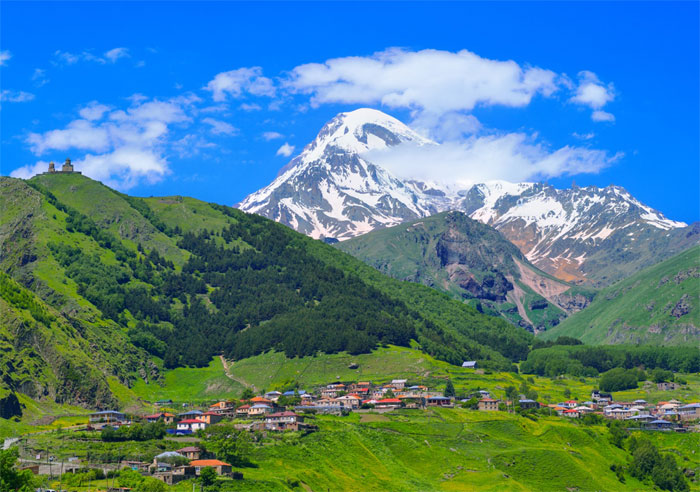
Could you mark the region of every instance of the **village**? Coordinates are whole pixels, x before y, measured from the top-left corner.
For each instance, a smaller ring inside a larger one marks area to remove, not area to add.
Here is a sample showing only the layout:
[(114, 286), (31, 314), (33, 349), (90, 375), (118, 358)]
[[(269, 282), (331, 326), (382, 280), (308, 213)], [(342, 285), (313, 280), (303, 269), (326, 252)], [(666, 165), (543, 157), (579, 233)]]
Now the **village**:
[[(374, 384), (368, 381), (348, 382), (334, 382), (308, 391), (301, 389), (282, 391), (269, 391), (259, 396), (245, 396), (239, 399), (222, 400), (196, 409), (182, 403), (177, 405), (171, 400), (163, 400), (152, 403), (159, 410), (149, 415), (131, 415), (115, 410), (101, 410), (90, 413), (86, 431), (116, 430), (138, 424), (150, 424), (162, 422), (170, 439), (182, 438), (185, 445), (178, 449), (155, 455), (152, 461), (134, 461), (124, 460), (118, 464), (118, 469), (129, 468), (138, 473), (156, 478), (170, 485), (199, 476), (204, 468), (211, 468), (220, 476), (242, 479), (242, 473), (235, 471), (232, 465), (197, 446), (197, 439), (211, 427), (226, 423), (232, 424), (236, 430), (267, 435), (286, 432), (310, 433), (318, 431), (318, 427), (312, 423), (316, 415), (379, 414), (413, 409), (418, 411), (433, 408), (466, 408), (481, 412), (508, 412), (526, 415), (530, 413), (573, 419), (619, 420), (630, 430), (677, 432), (697, 432), (700, 419), (700, 403), (685, 403), (675, 399), (653, 403), (640, 399), (633, 401), (616, 401), (612, 394), (594, 390), (586, 402), (573, 399), (551, 404), (546, 404), (521, 396), (512, 399), (497, 398), (488, 391), (479, 390), (462, 398), (456, 398), (448, 391), (438, 391), (422, 385), (412, 385), (405, 379), (396, 379), (384, 384)], [(186, 406), (186, 411), (177, 413), (178, 406)]]

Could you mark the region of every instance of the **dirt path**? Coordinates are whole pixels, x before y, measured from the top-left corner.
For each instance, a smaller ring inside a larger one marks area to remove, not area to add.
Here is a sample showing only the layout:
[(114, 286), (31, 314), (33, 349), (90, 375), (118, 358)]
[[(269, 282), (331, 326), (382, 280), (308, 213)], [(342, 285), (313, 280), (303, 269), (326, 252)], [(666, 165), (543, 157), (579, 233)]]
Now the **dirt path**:
[(255, 392), (257, 392), (257, 388), (253, 385), (241, 379), (237, 378), (229, 372), (231, 367), (234, 364), (229, 364), (223, 356), (219, 356), (220, 359), (224, 368), (225, 375), (230, 379), (238, 383), (247, 388), (251, 388)]

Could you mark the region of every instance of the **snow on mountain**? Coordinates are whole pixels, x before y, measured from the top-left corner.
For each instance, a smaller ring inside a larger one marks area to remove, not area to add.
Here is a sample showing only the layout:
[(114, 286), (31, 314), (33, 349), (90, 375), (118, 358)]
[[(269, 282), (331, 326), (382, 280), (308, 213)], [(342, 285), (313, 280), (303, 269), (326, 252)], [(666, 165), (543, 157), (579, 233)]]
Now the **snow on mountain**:
[(370, 231), (448, 210), (459, 210), (497, 229), (512, 242), (538, 267), (565, 280), (584, 281), (591, 272), (586, 263), (591, 256), (609, 248), (629, 248), (638, 238), (686, 227), (684, 223), (673, 221), (635, 199), (625, 190), (618, 186), (557, 189), (544, 183), (514, 183), (495, 181), (477, 184), (466, 190), (457, 191), (434, 183), (400, 179), (366, 159), (368, 152), (408, 143), (414, 145), (440, 145), (415, 132), (395, 118), (373, 109), (360, 109), (339, 114), (325, 125), (314, 140), (284, 168), (270, 185), (250, 195), (237, 206), (243, 210), (262, 215), (285, 224), (311, 237), (344, 240)]
[(418, 183), (403, 182), (386, 171), (360, 157), (366, 152), (407, 143), (419, 145), (438, 145), (418, 134), (393, 117), (372, 109), (360, 109), (352, 112), (339, 114), (324, 126), (315, 140), (305, 147), (302, 153), (291, 161), (270, 185), (249, 196), (238, 205), (242, 210), (263, 215), (286, 224), (295, 229), (316, 238), (330, 237), (342, 240), (382, 227), (398, 224), (408, 219), (430, 215), (436, 212), (434, 201)]

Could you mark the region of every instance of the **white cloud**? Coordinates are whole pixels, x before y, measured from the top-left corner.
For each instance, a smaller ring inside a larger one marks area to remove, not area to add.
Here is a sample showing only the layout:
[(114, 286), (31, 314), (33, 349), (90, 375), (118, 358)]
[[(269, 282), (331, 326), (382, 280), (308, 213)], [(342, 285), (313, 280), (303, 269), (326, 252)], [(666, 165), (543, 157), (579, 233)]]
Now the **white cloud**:
[(269, 132), (264, 132), (262, 135), (263, 139), (267, 140), (268, 141), (276, 139), (279, 139), (284, 137), (284, 135), (280, 133), (272, 131), (267, 131)]
[(110, 50), (104, 53), (105, 58), (112, 63), (115, 63), (118, 59), (130, 57), (129, 53), (127, 48), (122, 47), (118, 47)]
[(588, 71), (582, 71), (578, 73), (579, 81), (575, 94), (571, 97), (570, 101), (578, 104), (587, 106), (594, 110), (591, 117), (593, 121), (614, 121), (614, 115), (601, 110), (606, 104), (614, 100), (615, 96), (615, 89), (612, 83), (605, 85), (601, 82), (595, 73)]
[(31, 79), (36, 87), (41, 87), (47, 84), (50, 81), (47, 77), (45, 69), (35, 68), (33, 73)]
[(276, 155), (279, 156), (283, 156), (287, 157), (291, 156), (294, 151), (295, 147), (295, 146), (285, 143), (277, 150)]
[(410, 178), (466, 187), (476, 183), (492, 180), (505, 180), (513, 182), (542, 179), (558, 176), (585, 173), (597, 173), (620, 158), (621, 154), (610, 156), (607, 152), (579, 147), (566, 146), (555, 150), (535, 141), (535, 137), (520, 133), (510, 133), (502, 135), (474, 136), (460, 142), (449, 142), (438, 145), (419, 146), (403, 144), (396, 147), (368, 152), (365, 157), (372, 162), (403, 178)]
[(79, 112), (80, 116), (86, 120), (91, 121), (97, 120), (101, 119), (105, 112), (109, 111), (111, 109), (109, 106), (101, 104), (96, 101), (92, 101), (86, 106), (82, 108)]
[(261, 67), (245, 67), (238, 69), (220, 73), (215, 76), (207, 85), (204, 89), (212, 92), (213, 101), (224, 101), (228, 97), (239, 98), (246, 92), (258, 96), (264, 96), (273, 97), (276, 92), (274, 84), (272, 80), (263, 76)]
[[(124, 109), (112, 110), (107, 106), (94, 101), (79, 111), (81, 118), (72, 121), (63, 128), (37, 133), (30, 133), (26, 139), (32, 151), (38, 156), (54, 150), (68, 150), (85, 152), (84, 156), (73, 159), (76, 169), (91, 177), (121, 189), (127, 189), (142, 181), (155, 182), (170, 172), (167, 157), (168, 150), (176, 145), (168, 139), (172, 127), (188, 123), (193, 120), (188, 114), (200, 99), (190, 93), (164, 101), (145, 100), (141, 97), (132, 97), (130, 106)], [(12, 176), (25, 177), (46, 168), (44, 160), (32, 165), (28, 165), (13, 171)]]
[(582, 134), (577, 132), (573, 132), (572, 135), (574, 137), (581, 140), (589, 140), (595, 137), (595, 133), (588, 133)]
[(261, 106), (255, 103), (244, 103), (239, 106), (241, 110), (249, 112), (255, 111), (259, 111), (262, 109)]
[(592, 113), (591, 117), (593, 121), (600, 122), (611, 122), (615, 121), (615, 116), (611, 113), (600, 110), (597, 110)]
[(2, 90), (0, 93), (0, 101), (5, 102), (15, 103), (26, 102), (33, 100), (35, 98), (34, 94), (22, 91)]
[(34, 164), (29, 164), (16, 169), (11, 172), (10, 176), (15, 178), (28, 179), (37, 174), (39, 174), (47, 171), (49, 163), (48, 161), (42, 161), (38, 161)]
[(8, 61), (12, 58), (12, 53), (8, 50), (4, 50), (0, 51), (0, 66), (6, 66)]
[(120, 59), (130, 57), (130, 55), (127, 48), (122, 47), (118, 47), (105, 52), (102, 57), (95, 55), (88, 51), (84, 51), (80, 53), (74, 53), (58, 50), (53, 53), (56, 60), (53, 64), (66, 65), (73, 65), (81, 61), (95, 62), (100, 64), (115, 63)]
[(537, 93), (548, 97), (558, 89), (554, 72), (534, 67), (522, 67), (514, 61), (505, 61), (486, 59), (466, 50), (454, 53), (449, 51), (425, 50), (414, 52), (401, 49), (389, 49), (367, 57), (349, 57), (332, 59), (322, 63), (312, 63), (298, 66), (293, 69), (285, 85), (290, 90), (311, 95), (311, 101), (314, 106), (324, 103), (380, 104), (393, 108), (407, 108), (432, 113), (441, 114), (453, 111), (470, 111), (477, 105), (499, 105), (515, 107), (526, 106)]
[(211, 133), (218, 135), (234, 135), (238, 133), (238, 129), (229, 123), (211, 118), (205, 118), (201, 121), (211, 126)]

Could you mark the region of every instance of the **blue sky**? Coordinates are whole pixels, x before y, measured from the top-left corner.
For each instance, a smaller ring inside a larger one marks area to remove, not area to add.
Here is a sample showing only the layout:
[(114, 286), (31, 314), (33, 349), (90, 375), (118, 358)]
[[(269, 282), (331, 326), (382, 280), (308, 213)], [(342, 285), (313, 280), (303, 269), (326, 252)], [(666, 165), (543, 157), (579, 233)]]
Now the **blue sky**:
[(564, 2), (520, 3), (213, 3), (1, 2), (0, 7), (1, 174), (27, 177), (50, 160), (60, 161), (69, 156), (89, 174), (134, 195), (186, 195), (231, 205), (273, 180), (279, 169), (312, 140), (323, 124), (339, 112), (366, 106), (381, 109), (464, 154), (466, 161), (489, 162), (477, 167), (450, 163), (434, 179), (546, 179), (555, 186), (617, 184), (672, 219), (690, 222), (700, 219), (699, 90), (698, 3)]

